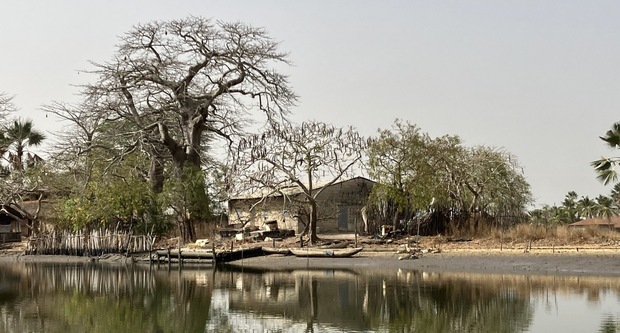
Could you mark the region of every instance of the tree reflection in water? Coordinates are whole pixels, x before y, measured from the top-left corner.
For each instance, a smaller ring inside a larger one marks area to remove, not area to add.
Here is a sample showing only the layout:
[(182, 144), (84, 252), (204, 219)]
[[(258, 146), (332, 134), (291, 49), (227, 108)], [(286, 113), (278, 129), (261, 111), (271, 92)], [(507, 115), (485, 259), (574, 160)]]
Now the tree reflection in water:
[[(585, 278), (423, 273), (404, 271), (361, 272), (341, 270), (250, 271), (220, 270), (201, 268), (169, 271), (141, 266), (81, 265), (51, 265), (13, 263), (0, 265), (0, 332), (212, 332), (276, 331), (281, 332), (378, 331), (391, 332), (526, 332), (532, 323), (535, 299), (550, 299), (548, 294), (581, 293), (589, 297), (607, 290), (620, 291), (620, 283)], [(615, 318), (609, 317), (600, 324), (600, 332), (615, 332), (618, 326)]]

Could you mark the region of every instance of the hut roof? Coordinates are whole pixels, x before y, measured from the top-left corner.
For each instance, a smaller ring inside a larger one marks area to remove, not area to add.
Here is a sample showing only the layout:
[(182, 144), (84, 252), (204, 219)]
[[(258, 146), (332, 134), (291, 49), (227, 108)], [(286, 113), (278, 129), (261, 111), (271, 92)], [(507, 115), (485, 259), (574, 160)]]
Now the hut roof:
[[(255, 199), (259, 199), (265, 197), (279, 197), (283, 194), (288, 195), (293, 195), (302, 193), (298, 186), (292, 186), (290, 187), (284, 188), (279, 191), (274, 193), (274, 192), (267, 188), (263, 188), (253, 192), (235, 194), (231, 196), (230, 200), (238, 200)], [(352, 181), (358, 180), (366, 182), (375, 183), (375, 182), (371, 180), (361, 176), (357, 176), (352, 178), (344, 179), (338, 181), (328, 186), (333, 186), (347, 182)], [(326, 186), (329, 182), (318, 182), (314, 184), (314, 190), (320, 189)]]
[(585, 219), (568, 225), (571, 227), (576, 227), (599, 226), (612, 226), (615, 228), (620, 228), (620, 216), (613, 216), (609, 218), (593, 218)]
[(28, 217), (28, 214), (25, 212), (19, 207), (15, 205), (11, 204), (2, 204), (4, 205), (0, 205), (0, 214), (8, 216), (12, 218), (12, 219), (19, 220), (24, 219)]

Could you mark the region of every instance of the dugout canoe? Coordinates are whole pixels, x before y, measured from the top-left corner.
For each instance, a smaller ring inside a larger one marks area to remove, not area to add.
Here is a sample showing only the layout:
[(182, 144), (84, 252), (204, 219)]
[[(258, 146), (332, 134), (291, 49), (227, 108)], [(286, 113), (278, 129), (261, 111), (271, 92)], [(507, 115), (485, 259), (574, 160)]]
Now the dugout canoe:
[(290, 255), (291, 253), (290, 249), (288, 248), (284, 248), (266, 247), (262, 247), (263, 252), (268, 255), (271, 254)]
[(362, 246), (357, 248), (333, 249), (305, 248), (300, 248), (290, 249), (292, 254), (298, 257), (322, 257), (341, 258), (350, 257), (358, 253), (363, 250)]

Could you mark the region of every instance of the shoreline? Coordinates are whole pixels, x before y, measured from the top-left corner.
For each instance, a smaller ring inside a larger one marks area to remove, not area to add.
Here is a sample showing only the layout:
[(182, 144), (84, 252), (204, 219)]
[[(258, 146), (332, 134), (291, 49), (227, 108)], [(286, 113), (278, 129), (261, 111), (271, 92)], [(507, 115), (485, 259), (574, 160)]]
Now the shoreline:
[(235, 268), (283, 270), (294, 269), (377, 269), (381, 270), (392, 269), (417, 270), (423, 272), (442, 272), (531, 275), (614, 276), (620, 276), (620, 253), (534, 253), (494, 252), (487, 253), (468, 251), (449, 252), (434, 254), (426, 254), (417, 259), (407, 260), (398, 260), (399, 254), (388, 254), (384, 252), (363, 252), (351, 258), (302, 258), (275, 255), (250, 258), (226, 264)]
[[(470, 273), (531, 275), (620, 276), (620, 251), (616, 249), (574, 249), (569, 249), (549, 251), (533, 249), (525, 254), (523, 250), (511, 249), (454, 249), (432, 254), (425, 254), (417, 259), (399, 260), (400, 254), (384, 249), (377, 251), (369, 249), (349, 258), (300, 258), (293, 256), (269, 255), (244, 259), (224, 264), (224, 266), (236, 269), (274, 270), (315, 269), (383, 270), (415, 270), (423, 272), (447, 272)], [(98, 258), (57, 255), (24, 255), (20, 252), (4, 251), (0, 253), (0, 263), (19, 262), (65, 264), (94, 262), (118, 264), (132, 264), (132, 260), (121, 255), (109, 255)], [(138, 261), (137, 265), (149, 265)]]

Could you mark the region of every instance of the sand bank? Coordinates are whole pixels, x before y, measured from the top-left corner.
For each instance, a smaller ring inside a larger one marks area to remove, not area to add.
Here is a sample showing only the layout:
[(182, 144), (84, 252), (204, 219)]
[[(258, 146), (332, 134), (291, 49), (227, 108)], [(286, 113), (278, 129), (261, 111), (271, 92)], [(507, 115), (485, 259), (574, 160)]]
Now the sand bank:
[(604, 251), (547, 253), (526, 253), (515, 251), (458, 251), (433, 254), (425, 254), (418, 259), (408, 260), (398, 260), (401, 255), (393, 253), (364, 251), (352, 258), (303, 258), (275, 255), (251, 258), (231, 263), (232, 265), (258, 269), (264, 268), (275, 269), (329, 268), (356, 269), (391, 269), (396, 268), (411, 269), (429, 272), (463, 272), (480, 273), (566, 275), (610, 276), (620, 276), (620, 253)]

